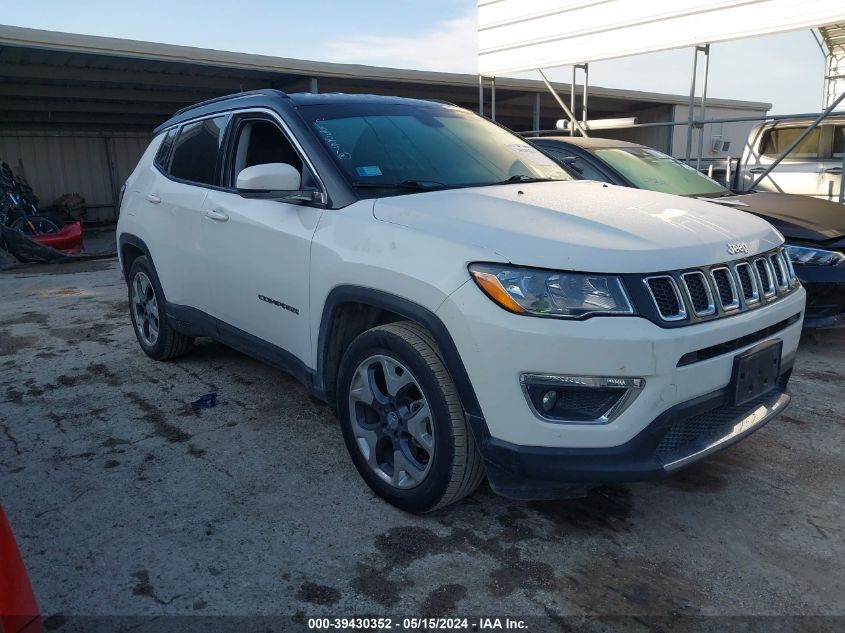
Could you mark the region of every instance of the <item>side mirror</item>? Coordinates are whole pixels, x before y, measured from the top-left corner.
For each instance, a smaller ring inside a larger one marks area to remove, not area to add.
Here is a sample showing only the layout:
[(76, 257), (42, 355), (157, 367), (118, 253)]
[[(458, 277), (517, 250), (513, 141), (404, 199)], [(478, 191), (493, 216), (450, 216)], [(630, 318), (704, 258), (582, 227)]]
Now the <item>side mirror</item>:
[(299, 191), (301, 186), (301, 177), (299, 171), (289, 164), (283, 163), (266, 163), (245, 168), (237, 175), (236, 187), (241, 195), (245, 193), (272, 192), (286, 192)]

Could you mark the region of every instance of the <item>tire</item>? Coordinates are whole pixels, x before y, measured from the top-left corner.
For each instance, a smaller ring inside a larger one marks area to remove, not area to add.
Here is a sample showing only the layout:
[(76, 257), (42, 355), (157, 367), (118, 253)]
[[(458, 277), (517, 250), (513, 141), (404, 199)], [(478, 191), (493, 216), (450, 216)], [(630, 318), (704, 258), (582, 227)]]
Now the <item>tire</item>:
[(31, 216), (27, 217), (20, 217), (12, 224), (11, 228), (21, 231), (26, 235), (34, 235), (51, 234), (59, 232), (59, 228), (53, 221), (42, 216)]
[(359, 335), (345, 352), (340, 367), (337, 392), (337, 406), (344, 440), (353, 462), (362, 477), (375, 493), (396, 507), (409, 512), (422, 513), (440, 509), (472, 493), (484, 478), (483, 464), (475, 439), (467, 422), (455, 386), (444, 365), (439, 350), (427, 330), (409, 320), (375, 327)]
[(164, 311), (165, 301), (159, 282), (152, 267), (145, 256), (139, 256), (133, 261), (129, 274), (128, 294), (130, 315), (137, 340), (142, 349), (152, 359), (162, 361), (169, 360), (183, 355), (189, 351), (193, 345), (194, 339), (177, 332), (170, 323)]

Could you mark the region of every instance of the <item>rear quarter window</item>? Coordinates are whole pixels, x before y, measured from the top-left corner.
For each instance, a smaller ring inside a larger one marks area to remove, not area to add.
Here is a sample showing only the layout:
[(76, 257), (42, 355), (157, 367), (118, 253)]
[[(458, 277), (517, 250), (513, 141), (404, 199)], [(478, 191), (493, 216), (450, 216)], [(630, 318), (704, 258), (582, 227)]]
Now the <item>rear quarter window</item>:
[(178, 128), (173, 128), (166, 132), (165, 136), (155, 156), (154, 163), (160, 170), (167, 172), (168, 170), (168, 165), (171, 152)]

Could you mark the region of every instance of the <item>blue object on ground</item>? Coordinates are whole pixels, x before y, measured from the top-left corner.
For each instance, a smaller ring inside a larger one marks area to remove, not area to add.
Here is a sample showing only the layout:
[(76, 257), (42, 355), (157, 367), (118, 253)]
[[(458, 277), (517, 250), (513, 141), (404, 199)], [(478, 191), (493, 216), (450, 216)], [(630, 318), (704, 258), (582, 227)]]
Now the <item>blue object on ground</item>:
[(217, 393), (210, 393), (202, 396), (195, 401), (191, 403), (191, 408), (195, 410), (211, 408), (217, 405)]

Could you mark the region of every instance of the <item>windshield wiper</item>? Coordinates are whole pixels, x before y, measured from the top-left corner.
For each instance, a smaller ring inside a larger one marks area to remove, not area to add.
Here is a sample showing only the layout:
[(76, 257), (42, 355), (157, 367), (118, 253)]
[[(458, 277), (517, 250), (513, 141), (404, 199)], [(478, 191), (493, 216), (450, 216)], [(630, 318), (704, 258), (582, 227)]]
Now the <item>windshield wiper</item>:
[(352, 186), (356, 188), (372, 188), (395, 189), (406, 189), (415, 191), (432, 190), (446, 188), (450, 186), (438, 181), (422, 180), (405, 180), (398, 183), (382, 183), (360, 182), (353, 182)]
[(518, 174), (510, 177), (502, 181), (493, 184), (501, 185), (502, 184), (523, 183), (544, 182), (553, 181), (557, 179), (542, 177), (534, 177), (522, 174)]

